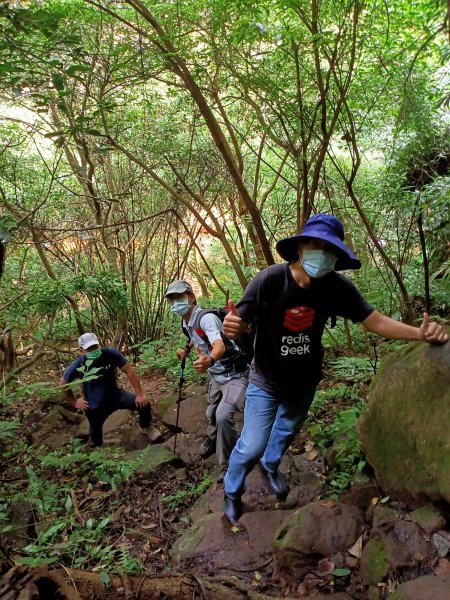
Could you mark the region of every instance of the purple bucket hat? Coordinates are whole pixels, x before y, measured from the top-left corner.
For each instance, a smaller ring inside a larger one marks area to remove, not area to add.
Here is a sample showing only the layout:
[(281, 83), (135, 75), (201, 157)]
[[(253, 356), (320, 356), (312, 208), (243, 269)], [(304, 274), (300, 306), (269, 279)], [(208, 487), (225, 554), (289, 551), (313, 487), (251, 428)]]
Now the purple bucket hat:
[(314, 238), (326, 241), (334, 246), (339, 250), (338, 258), (334, 268), (335, 271), (361, 268), (361, 263), (358, 259), (344, 243), (344, 230), (340, 221), (334, 216), (322, 213), (311, 216), (304, 226), (300, 234), (282, 239), (276, 244), (276, 248), (281, 257), (290, 263), (298, 260), (298, 256), (297, 249), (298, 243), (308, 238)]

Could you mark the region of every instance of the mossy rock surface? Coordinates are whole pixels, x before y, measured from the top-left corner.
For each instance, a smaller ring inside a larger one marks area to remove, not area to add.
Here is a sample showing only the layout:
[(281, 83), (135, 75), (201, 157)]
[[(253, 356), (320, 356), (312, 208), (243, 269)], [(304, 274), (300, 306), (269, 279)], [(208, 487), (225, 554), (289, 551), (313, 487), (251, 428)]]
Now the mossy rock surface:
[(431, 535), (437, 531), (445, 528), (446, 521), (443, 515), (442, 515), (433, 508), (431, 507), (425, 506), (415, 510), (410, 515), (419, 526), (429, 535)]
[(356, 507), (330, 501), (318, 501), (309, 504), (297, 510), (284, 521), (276, 533), (274, 540), (274, 546), (278, 553), (291, 552), (301, 555), (314, 555), (319, 554), (325, 556), (331, 555), (346, 550), (354, 544), (363, 530), (364, 522), (362, 512)]
[(388, 600), (450, 600), (450, 575), (440, 576), (434, 576), (430, 575), (417, 578), (417, 579), (401, 584), (393, 593), (388, 596)]
[(423, 501), (426, 497), (434, 501), (443, 500), (450, 502), (450, 342), (440, 346), (418, 343), (410, 344), (383, 360), (382, 366), (373, 382), (370, 390), (368, 407), (358, 421), (357, 428), (366, 458), (375, 470), (379, 483), (387, 494), (408, 501)]
[(127, 458), (131, 460), (139, 460), (139, 465), (136, 469), (138, 473), (145, 474), (156, 471), (161, 466), (167, 464), (173, 464), (179, 461), (178, 457), (170, 451), (167, 447), (159, 444), (155, 445), (149, 446), (143, 450), (138, 450), (127, 453)]
[(387, 550), (381, 539), (377, 537), (374, 537), (368, 541), (363, 551), (361, 558), (360, 574), (363, 582), (367, 585), (375, 585), (375, 586), (385, 578), (389, 571), (388, 555)]
[(175, 393), (164, 397), (159, 400), (156, 404), (152, 406), (152, 413), (158, 420), (162, 420), (165, 413), (168, 409), (176, 404), (178, 400), (178, 392), (176, 395)]

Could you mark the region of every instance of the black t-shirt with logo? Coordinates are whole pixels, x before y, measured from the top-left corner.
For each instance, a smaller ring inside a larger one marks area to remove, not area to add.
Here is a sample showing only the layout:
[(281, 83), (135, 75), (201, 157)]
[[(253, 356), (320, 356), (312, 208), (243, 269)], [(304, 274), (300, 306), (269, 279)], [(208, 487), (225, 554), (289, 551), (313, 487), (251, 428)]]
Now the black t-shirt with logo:
[(304, 290), (293, 278), (288, 263), (271, 266), (260, 272), (250, 283), (237, 307), (243, 320), (256, 326), (255, 353), (250, 372), (249, 382), (275, 395), (294, 394), (302, 389), (314, 387), (322, 377), (322, 351), (321, 340), (326, 322), (331, 315), (335, 315), (351, 319), (354, 323), (364, 321), (374, 310), (350, 281), (335, 272), (318, 279), (312, 279), (311, 286)]

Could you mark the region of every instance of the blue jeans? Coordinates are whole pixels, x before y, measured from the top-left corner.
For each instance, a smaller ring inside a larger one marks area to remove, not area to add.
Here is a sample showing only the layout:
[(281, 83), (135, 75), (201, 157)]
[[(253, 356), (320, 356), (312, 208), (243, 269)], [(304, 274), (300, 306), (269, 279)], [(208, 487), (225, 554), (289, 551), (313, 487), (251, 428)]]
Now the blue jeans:
[(231, 455), (229, 461), (228, 469), (224, 480), (225, 492), (230, 498), (238, 498), (245, 492), (245, 479), (247, 475), (259, 461), (266, 470), (273, 473), (277, 471), (282, 458), (306, 417), (309, 408), (313, 400), (316, 386), (307, 389), (296, 395), (279, 399), (270, 393), (252, 384), (248, 384), (244, 414), (244, 424), (241, 434)]

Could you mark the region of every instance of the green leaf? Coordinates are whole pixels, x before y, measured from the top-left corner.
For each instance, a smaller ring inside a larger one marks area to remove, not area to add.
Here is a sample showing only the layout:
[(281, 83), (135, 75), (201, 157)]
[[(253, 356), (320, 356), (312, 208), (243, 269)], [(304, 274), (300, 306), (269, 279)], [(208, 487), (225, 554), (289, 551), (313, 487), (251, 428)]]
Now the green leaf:
[(390, 500), (390, 496), (386, 496), (382, 498), (380, 502), (383, 504), (388, 502)]
[(18, 557), (16, 560), (17, 563), (25, 565), (37, 566), (38, 563), (39, 565), (39, 559), (31, 557)]
[(106, 587), (109, 585), (110, 581), (110, 577), (106, 571), (101, 571), (99, 574), (100, 579), (103, 585)]
[(85, 129), (84, 132), (90, 135), (95, 136), (100, 136), (104, 135), (103, 133), (96, 129)]
[(343, 568), (339, 568), (334, 570), (331, 572), (331, 575), (339, 577), (345, 577), (352, 573), (351, 572), (349, 569)]
[(86, 73), (90, 72), (91, 68), (89, 65), (82, 65), (78, 64), (76, 65), (72, 65), (66, 69), (65, 74), (69, 76), (71, 76), (78, 72), (85, 73)]
[(53, 74), (52, 77), (52, 82), (56, 90), (60, 91), (64, 90), (64, 80), (62, 76), (58, 74)]
[(72, 498), (69, 496), (67, 496), (65, 504), (65, 508), (67, 511), (71, 510), (71, 509), (73, 505)]
[(17, 228), (17, 224), (15, 220), (10, 216), (8, 215), (3, 215), (5, 216), (0, 216), (0, 231), (3, 232), (9, 232), (12, 230)]
[(313, 423), (308, 429), (309, 432), (312, 437), (314, 437), (321, 431), (321, 427), (320, 424), (316, 423)]
[(102, 519), (103, 520), (99, 523), (98, 527), (99, 529), (103, 529), (110, 521), (110, 517), (109, 516)]
[(21, 67), (17, 67), (11, 63), (3, 63), (1, 64), (0, 65), (0, 72), (11, 72), (9, 73), (15, 72), (19, 72), (25, 70)]

